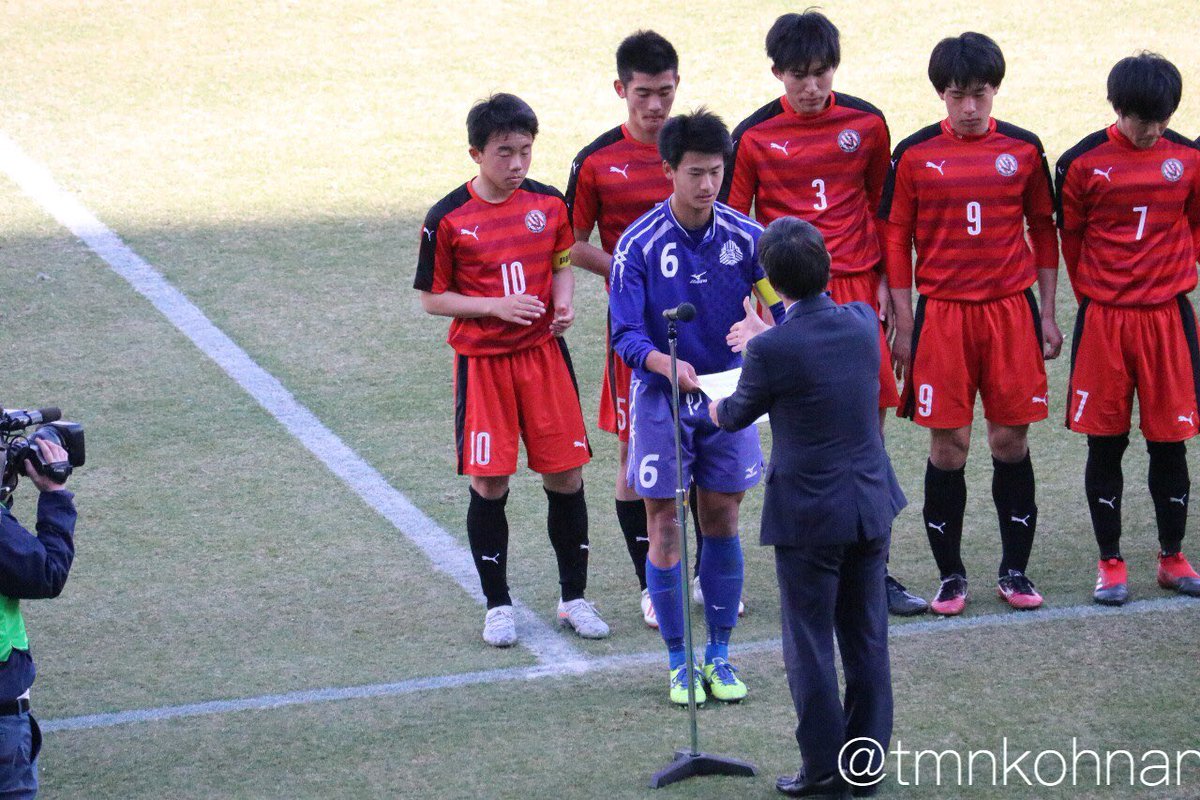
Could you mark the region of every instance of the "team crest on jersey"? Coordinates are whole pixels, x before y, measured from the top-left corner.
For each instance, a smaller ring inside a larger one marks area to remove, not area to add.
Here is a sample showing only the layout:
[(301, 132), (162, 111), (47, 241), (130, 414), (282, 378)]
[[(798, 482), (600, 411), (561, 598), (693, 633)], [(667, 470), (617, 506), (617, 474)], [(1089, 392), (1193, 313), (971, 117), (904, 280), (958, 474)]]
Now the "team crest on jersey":
[(852, 129), (844, 129), (838, 134), (837, 139), (838, 146), (843, 152), (852, 153), (856, 151), (861, 145), (861, 137), (859, 133)]
[(529, 211), (525, 216), (524, 221), (526, 228), (533, 233), (539, 233), (545, 230), (547, 221), (546, 215), (540, 210), (535, 209)]
[(743, 252), (739, 246), (733, 241), (727, 241), (722, 247), (719, 256), (720, 263), (727, 266), (733, 266), (740, 262), (743, 258)]
[(1181, 161), (1175, 158), (1169, 158), (1162, 163), (1161, 170), (1163, 177), (1170, 182), (1177, 182), (1183, 177), (1184, 171), (1184, 167)]
[(1003, 153), (996, 158), (995, 167), (998, 173), (1005, 177), (1009, 177), (1013, 175), (1018, 171), (1019, 163), (1013, 155), (1007, 153)]

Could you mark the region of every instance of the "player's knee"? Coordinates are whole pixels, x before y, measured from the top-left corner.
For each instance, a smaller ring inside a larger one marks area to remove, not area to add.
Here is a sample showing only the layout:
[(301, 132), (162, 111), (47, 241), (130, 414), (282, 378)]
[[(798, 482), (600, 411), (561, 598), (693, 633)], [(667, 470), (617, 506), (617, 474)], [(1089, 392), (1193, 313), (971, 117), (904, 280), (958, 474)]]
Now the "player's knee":
[(509, 476), (470, 476), (471, 486), (483, 499), (494, 500), (502, 498), (509, 489)]
[(1182, 442), (1147, 441), (1147, 449), (1149, 456), (1149, 467), (1152, 478), (1156, 476), (1168, 476), (1187, 479), (1188, 471), (1186, 456), (1186, 444)]
[(961, 469), (965, 465), (969, 451), (970, 433), (970, 426), (964, 428), (952, 429), (936, 429), (931, 431), (930, 460), (937, 469), (951, 471)]
[(700, 526), (704, 536), (710, 538), (726, 538), (736, 536), (738, 532), (739, 510), (744, 493), (731, 494), (710, 492), (701, 492), (698, 496), (697, 509), (699, 513)]
[(578, 467), (558, 473), (547, 473), (542, 476), (544, 487), (549, 491), (565, 494), (573, 494), (582, 488), (582, 467)]
[(1027, 426), (997, 426), (991, 427), (988, 433), (989, 446), (993, 455), (997, 460), (1007, 463), (1015, 463), (1024, 459), (1028, 451)]

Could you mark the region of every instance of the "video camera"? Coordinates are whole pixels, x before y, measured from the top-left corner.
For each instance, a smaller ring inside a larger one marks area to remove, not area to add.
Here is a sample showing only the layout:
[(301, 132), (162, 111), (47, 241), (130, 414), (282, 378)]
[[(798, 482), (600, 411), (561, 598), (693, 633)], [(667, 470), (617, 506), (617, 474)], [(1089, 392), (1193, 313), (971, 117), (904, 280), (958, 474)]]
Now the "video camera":
[[(8, 504), (20, 476), (25, 474), (24, 464), (29, 461), (41, 475), (47, 476), (56, 483), (64, 483), (75, 467), (85, 464), (84, 430), (82, 424), (61, 420), (61, 411), (55, 407), (35, 410), (14, 410), (0, 409), (0, 453), (3, 459), (2, 477), (0, 477), (0, 503)], [(67, 461), (45, 462), (36, 442), (42, 438), (62, 446), (68, 455)], [(27, 437), (21, 432), (35, 425), (40, 426)]]

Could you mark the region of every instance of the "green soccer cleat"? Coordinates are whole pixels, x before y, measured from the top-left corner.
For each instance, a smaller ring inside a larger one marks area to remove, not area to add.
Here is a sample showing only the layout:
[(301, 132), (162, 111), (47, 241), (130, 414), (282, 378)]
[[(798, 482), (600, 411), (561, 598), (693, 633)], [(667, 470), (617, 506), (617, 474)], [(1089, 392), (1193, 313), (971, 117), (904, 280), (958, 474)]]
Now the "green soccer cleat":
[(726, 659), (718, 657), (710, 663), (706, 663), (703, 668), (703, 676), (711, 694), (715, 699), (725, 702), (739, 702), (747, 696), (748, 690), (744, 682), (736, 676), (737, 669), (730, 664)]
[[(670, 699), (672, 703), (683, 706), (687, 706), (689, 702), (687, 684), (687, 663), (669, 671), (670, 677)], [(707, 698), (702, 681), (702, 672), (698, 667), (695, 671), (695, 699), (697, 706), (705, 703)]]

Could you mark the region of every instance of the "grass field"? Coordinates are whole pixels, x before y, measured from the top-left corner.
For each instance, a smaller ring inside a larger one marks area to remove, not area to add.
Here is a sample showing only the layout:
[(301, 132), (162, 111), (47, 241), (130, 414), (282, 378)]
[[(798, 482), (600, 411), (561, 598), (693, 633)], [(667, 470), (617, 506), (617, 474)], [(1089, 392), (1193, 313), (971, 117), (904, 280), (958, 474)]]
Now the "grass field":
[[(87, 426), (89, 463), (71, 479), (80, 507), (78, 561), (62, 598), (25, 605), (40, 672), (33, 704), (49, 730), (41, 762), (44, 797), (650, 797), (644, 781), (688, 738), (685, 716), (665, 707), (659, 637), (641, 624), (632, 572), (610, 508), (616, 443), (593, 428), (596, 458), (586, 471), (592, 531), (590, 592), (614, 630), (603, 643), (563, 639), (578, 655), (577, 669), (558, 675), (525, 649), (491, 650), (479, 638), (483, 609), (399, 529), (350, 489), (179, 330), (13, 181), (0, 180), (0, 340), (5, 408), (54, 404)], [(614, 46), (635, 27), (655, 27), (679, 47), (683, 80), (677, 110), (706, 103), (733, 124), (778, 93), (762, 51), (762, 35), (785, 4), (489, 3), (279, 2), (11, 2), (0, 8), (0, 127), (370, 466), (464, 547), (465, 482), (454, 475), (446, 321), (422, 315), (411, 285), (420, 221), (428, 207), (471, 173), (462, 121), (472, 101), (496, 90), (516, 91), (538, 110), (542, 126), (531, 176), (563, 187), (572, 155), (624, 116), (611, 88)], [(999, 549), (983, 439), (977, 435), (968, 475), (967, 568), (979, 579), (966, 624), (897, 622), (893, 653), (899, 739), (912, 748), (1056, 748), (1197, 750), (1200, 603), (1165, 603), (1087, 617), (1096, 555), (1082, 495), (1083, 441), (1062, 429), (1066, 362), (1051, 364), (1051, 419), (1031, 432), (1041, 512), (1032, 573), (1055, 615), (1026, 615), (1016, 624), (987, 588)], [(1050, 159), (1110, 120), (1103, 80), (1114, 60), (1145, 47), (1167, 54), (1184, 72), (1185, 98), (1172, 126), (1189, 137), (1200, 133), (1200, 55), (1192, 2), (947, 3), (933, 5), (826, 2), (843, 35), (843, 62), (834, 88), (870, 99), (885, 111), (895, 140), (942, 114), (924, 74), (928, 51), (941, 37), (976, 28), (997, 38), (1010, 62), (995, 114), (1041, 134)], [(760, 492), (745, 504), (748, 611), (735, 641), (755, 644), (741, 661), (753, 696), (739, 707), (705, 709), (700, 720), (705, 747), (755, 760), (763, 774), (753, 780), (698, 780), (663, 791), (669, 797), (774, 797), (773, 776), (795, 769), (794, 721), (777, 647), (778, 613), (770, 554), (755, 545)], [(513, 481), (510, 581), (517, 596), (552, 625), (557, 581), (537, 478), (522, 470)], [(889, 421), (888, 445), (911, 505), (896, 523), (893, 572), (926, 595), (936, 578), (919, 517), (926, 436), (907, 423)], [(1166, 598), (1153, 582), (1154, 515), (1144, 488), (1146, 456), (1137, 437), (1126, 458), (1125, 546), (1135, 600)], [(1200, 797), (1200, 764), (1194, 759), (1180, 786), (1135, 789), (885, 786), (886, 797)], [(603, 338), (603, 287), (580, 273), (573, 348), (589, 425), (595, 417)], [(70, 729), (75, 717), (286, 694), (286, 704), (208, 707), (209, 713)], [(1059, 291), (1059, 325), (1069, 333), (1075, 305), (1065, 284)], [(14, 512), (32, 524), (35, 497), (25, 485)]]

